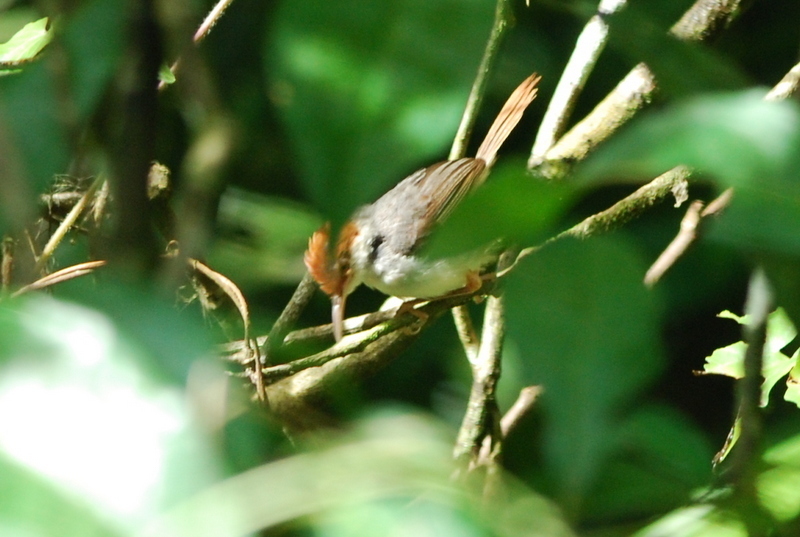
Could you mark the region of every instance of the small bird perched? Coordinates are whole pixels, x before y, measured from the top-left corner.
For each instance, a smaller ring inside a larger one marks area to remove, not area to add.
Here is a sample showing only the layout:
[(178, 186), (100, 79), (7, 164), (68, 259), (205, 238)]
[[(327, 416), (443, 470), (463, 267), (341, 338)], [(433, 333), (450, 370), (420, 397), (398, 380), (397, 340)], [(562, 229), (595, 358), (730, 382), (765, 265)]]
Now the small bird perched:
[(520, 84), (511, 95), (492, 124), (475, 157), (443, 161), (414, 172), (373, 203), (360, 208), (341, 229), (335, 250), (335, 258), (330, 259), (330, 226), (326, 224), (312, 235), (304, 259), (308, 271), (332, 301), (332, 320), (336, 342), (342, 338), (346, 297), (361, 283), (392, 296), (421, 299), (440, 297), (456, 291), (473, 291), (480, 287), (479, 272), (495, 257), (486, 249), (444, 259), (430, 260), (419, 256), (420, 248), (435, 226), (443, 221), (466, 195), (483, 182), (496, 159), (498, 150), (518, 123), (527, 107), (536, 96), (540, 76), (533, 74)]

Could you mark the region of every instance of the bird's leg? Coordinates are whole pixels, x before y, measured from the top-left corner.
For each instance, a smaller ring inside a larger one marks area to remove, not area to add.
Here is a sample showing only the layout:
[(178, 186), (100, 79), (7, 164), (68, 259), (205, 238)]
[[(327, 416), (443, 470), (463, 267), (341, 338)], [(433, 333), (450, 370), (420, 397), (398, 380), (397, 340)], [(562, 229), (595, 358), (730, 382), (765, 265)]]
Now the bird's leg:
[(449, 292), (439, 297), (431, 298), (423, 298), (411, 299), (403, 302), (399, 307), (395, 316), (400, 316), (408, 313), (418, 318), (420, 322), (417, 325), (417, 331), (427, 320), (428, 314), (415, 308), (418, 304), (431, 302), (469, 295), (473, 294), (483, 286), (485, 281), (493, 280), (496, 275), (492, 273), (481, 275), (475, 271), (469, 271), (466, 275), (466, 281), (464, 286)]

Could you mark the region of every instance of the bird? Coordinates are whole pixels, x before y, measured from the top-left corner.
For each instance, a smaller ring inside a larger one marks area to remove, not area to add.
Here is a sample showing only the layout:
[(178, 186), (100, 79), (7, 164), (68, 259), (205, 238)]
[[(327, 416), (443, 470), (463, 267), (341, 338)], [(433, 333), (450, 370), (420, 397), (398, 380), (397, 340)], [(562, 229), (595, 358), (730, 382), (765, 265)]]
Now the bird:
[(305, 266), (312, 277), (332, 301), (332, 320), (334, 337), (337, 342), (342, 340), (346, 298), (362, 283), (385, 294), (401, 298), (429, 299), (478, 290), (482, 283), (479, 274), (496, 257), (496, 253), (486, 248), (442, 259), (427, 259), (420, 254), (421, 248), (432, 232), (468, 194), (483, 183), (496, 160), (498, 151), (537, 94), (540, 76), (534, 73), (525, 79), (511, 94), (488, 131), (475, 156), (443, 161), (415, 171), (373, 203), (360, 207), (341, 228), (334, 250), (330, 248), (331, 231), (330, 224), (325, 224), (311, 236), (304, 257)]

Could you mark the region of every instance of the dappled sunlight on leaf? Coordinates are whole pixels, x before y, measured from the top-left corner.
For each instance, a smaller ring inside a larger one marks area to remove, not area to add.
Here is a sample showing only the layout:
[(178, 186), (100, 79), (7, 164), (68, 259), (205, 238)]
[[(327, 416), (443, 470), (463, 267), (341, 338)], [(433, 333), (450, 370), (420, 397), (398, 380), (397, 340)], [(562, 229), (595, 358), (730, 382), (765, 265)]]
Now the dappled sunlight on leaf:
[[(798, 350), (790, 357), (785, 355), (781, 350), (798, 335), (792, 323), (781, 307), (769, 315), (767, 327), (767, 338), (764, 350), (762, 373), (764, 379), (762, 383), (761, 407), (767, 406), (772, 388), (797, 365)], [(744, 358), (747, 345), (743, 340), (716, 350), (706, 358), (705, 373), (724, 375), (738, 379), (744, 377)], [(748, 316), (740, 317), (725, 310), (718, 316), (731, 319), (742, 325), (746, 325), (749, 321)], [(788, 378), (787, 401), (797, 390), (792, 378)]]
[[(3, 354), (2, 375), (0, 379), (0, 450), (7, 456), (95, 509), (119, 529), (133, 528), (183, 494), (220, 476), (213, 452), (203, 434), (196, 427), (181, 390), (174, 386), (155, 380), (141, 366), (140, 349), (121, 335), (113, 323), (104, 315), (81, 306), (36, 296), (19, 304), (6, 317), (3, 329), (16, 338)], [(164, 478), (170, 474), (183, 477), (172, 485), (165, 483)]]
[(0, 62), (19, 62), (32, 59), (52, 40), (53, 35), (50, 25), (49, 19), (46, 17), (30, 23), (21, 28), (10, 40), (0, 45)]

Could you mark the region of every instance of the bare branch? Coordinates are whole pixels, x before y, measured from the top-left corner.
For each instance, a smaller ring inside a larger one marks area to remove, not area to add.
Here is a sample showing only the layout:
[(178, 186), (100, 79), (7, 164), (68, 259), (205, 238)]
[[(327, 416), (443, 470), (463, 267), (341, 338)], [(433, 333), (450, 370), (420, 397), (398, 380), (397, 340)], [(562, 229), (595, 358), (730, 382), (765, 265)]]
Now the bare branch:
[[(529, 168), (550, 179), (564, 179), (574, 163), (583, 159), (602, 142), (607, 139), (652, 101), (657, 88), (655, 76), (645, 64), (638, 64), (595, 109), (579, 122), (543, 155), (531, 158)], [(698, 0), (671, 29), (671, 33), (680, 39), (690, 41), (706, 41), (718, 35), (741, 11), (742, 0)]]
[(34, 270), (34, 274), (39, 274), (44, 268), (61, 242), (78, 220), (90, 203), (100, 185), (104, 182), (104, 179), (96, 178), (80, 199), (72, 208), (49, 239), (37, 261)]
[[(513, 15), (509, 0), (497, 0), (494, 19), (490, 35), (464, 112), (448, 158), (452, 160), (465, 156), (467, 145), (477, 117), (488, 83), (488, 77), (496, 61), (501, 44), (507, 30), (513, 19)], [(473, 321), (466, 306), (453, 308), (452, 313), (454, 324), (463, 348), (470, 360), (474, 360), (478, 354), (479, 343)]]
[(249, 308), (242, 292), (234, 282), (224, 275), (213, 270), (209, 267), (196, 259), (189, 258), (187, 261), (192, 268), (212, 281), (229, 297), (239, 313), (243, 323), (244, 336), (243, 340), (248, 354), (248, 361), (254, 364), (254, 383), (256, 387), (256, 392), (260, 401), (266, 402), (266, 394), (264, 388), (261, 358), (258, 343), (251, 338), (251, 326)]
[(766, 100), (783, 100), (795, 96), (800, 86), (800, 63), (798, 63), (790, 70), (776, 86), (772, 88), (765, 97)]
[(513, 20), (513, 16), (509, 0), (497, 0), (494, 19), (491, 31), (472, 89), (448, 158), (454, 160), (465, 156), (467, 147), (488, 83), (488, 77), (495, 63), (503, 39), (509, 26)]
[(92, 273), (96, 269), (105, 265), (106, 261), (102, 260), (98, 260), (77, 264), (57, 271), (45, 276), (34, 282), (19, 289), (10, 296), (16, 297), (31, 291), (43, 289), (50, 286), (82, 276)]
[(607, 41), (609, 29), (604, 17), (617, 11), (626, 4), (628, 0), (602, 0), (599, 5), (598, 14), (591, 18), (578, 38), (573, 51), (549, 103), (536, 137), (529, 160), (529, 167), (536, 167), (562, 134), (571, 116), (575, 104)]

